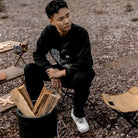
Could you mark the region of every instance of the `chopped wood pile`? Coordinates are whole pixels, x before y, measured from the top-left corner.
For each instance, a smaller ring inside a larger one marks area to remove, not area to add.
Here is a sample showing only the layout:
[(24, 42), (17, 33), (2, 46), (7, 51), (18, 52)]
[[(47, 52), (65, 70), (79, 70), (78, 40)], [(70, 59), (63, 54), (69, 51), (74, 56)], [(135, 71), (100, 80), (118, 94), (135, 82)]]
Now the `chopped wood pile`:
[(12, 98), (15, 103), (19, 109), (22, 113), (23, 114), (26, 116), (34, 117), (37, 116), (41, 116), (47, 114), (49, 114), (55, 107), (57, 103), (60, 98), (60, 95), (58, 94), (51, 94), (53, 93), (44, 86), (45, 87), (43, 87), (41, 92), (34, 105), (33, 104), (29, 95), (24, 85), (23, 85), (18, 88), (13, 89), (11, 92)]

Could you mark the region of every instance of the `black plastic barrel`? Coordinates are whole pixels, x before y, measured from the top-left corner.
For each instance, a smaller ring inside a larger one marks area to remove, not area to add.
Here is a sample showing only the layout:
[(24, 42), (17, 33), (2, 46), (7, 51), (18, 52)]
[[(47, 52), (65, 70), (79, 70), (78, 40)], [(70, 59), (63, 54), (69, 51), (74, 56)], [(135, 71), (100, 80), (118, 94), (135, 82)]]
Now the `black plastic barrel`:
[(28, 117), (23, 115), (20, 111), (20, 110), (17, 109), (17, 113), (16, 113), (18, 121), (19, 128), (19, 132), (20, 138), (55, 138), (53, 137), (57, 135), (57, 112), (56, 107), (52, 112), (46, 115), (35, 117)]

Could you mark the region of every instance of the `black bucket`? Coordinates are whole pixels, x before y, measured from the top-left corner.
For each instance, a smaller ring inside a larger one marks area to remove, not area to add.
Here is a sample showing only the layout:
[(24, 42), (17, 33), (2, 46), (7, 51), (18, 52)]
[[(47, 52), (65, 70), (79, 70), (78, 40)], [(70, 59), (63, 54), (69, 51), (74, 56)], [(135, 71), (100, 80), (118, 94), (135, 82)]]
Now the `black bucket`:
[(52, 112), (46, 115), (35, 117), (28, 117), (23, 115), (20, 111), (20, 110), (17, 109), (17, 113), (16, 113), (18, 121), (19, 128), (19, 132), (20, 138), (55, 138), (53, 137), (57, 135), (57, 112), (56, 107)]

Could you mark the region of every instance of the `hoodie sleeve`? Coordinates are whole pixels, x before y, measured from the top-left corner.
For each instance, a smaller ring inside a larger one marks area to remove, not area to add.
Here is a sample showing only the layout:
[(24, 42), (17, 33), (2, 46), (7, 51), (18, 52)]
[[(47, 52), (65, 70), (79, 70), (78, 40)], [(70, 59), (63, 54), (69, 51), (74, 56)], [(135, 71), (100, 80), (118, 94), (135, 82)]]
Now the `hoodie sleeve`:
[(44, 30), (41, 35), (37, 42), (37, 46), (35, 51), (33, 53), (33, 57), (36, 64), (42, 67), (42, 69), (46, 70), (52, 66), (50, 64), (46, 57), (46, 55), (48, 52), (48, 48), (49, 44), (48, 35), (45, 34), (47, 33), (46, 30)]
[(72, 65), (69, 69), (66, 69), (66, 75), (70, 75), (78, 71), (82, 70), (87, 71), (92, 69), (93, 62), (91, 54), (90, 42), (89, 39), (88, 33), (86, 30), (82, 32), (81, 33), (76, 41), (78, 41), (75, 46), (76, 47), (76, 51), (75, 53), (77, 56), (77, 60)]

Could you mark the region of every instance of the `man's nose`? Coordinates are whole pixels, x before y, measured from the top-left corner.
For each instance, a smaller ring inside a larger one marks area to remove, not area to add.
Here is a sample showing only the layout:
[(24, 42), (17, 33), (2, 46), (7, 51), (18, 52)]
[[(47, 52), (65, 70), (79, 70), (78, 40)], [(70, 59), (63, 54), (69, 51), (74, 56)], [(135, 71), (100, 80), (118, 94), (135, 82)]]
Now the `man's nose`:
[(69, 19), (67, 18), (64, 19), (65, 24), (69, 22)]

